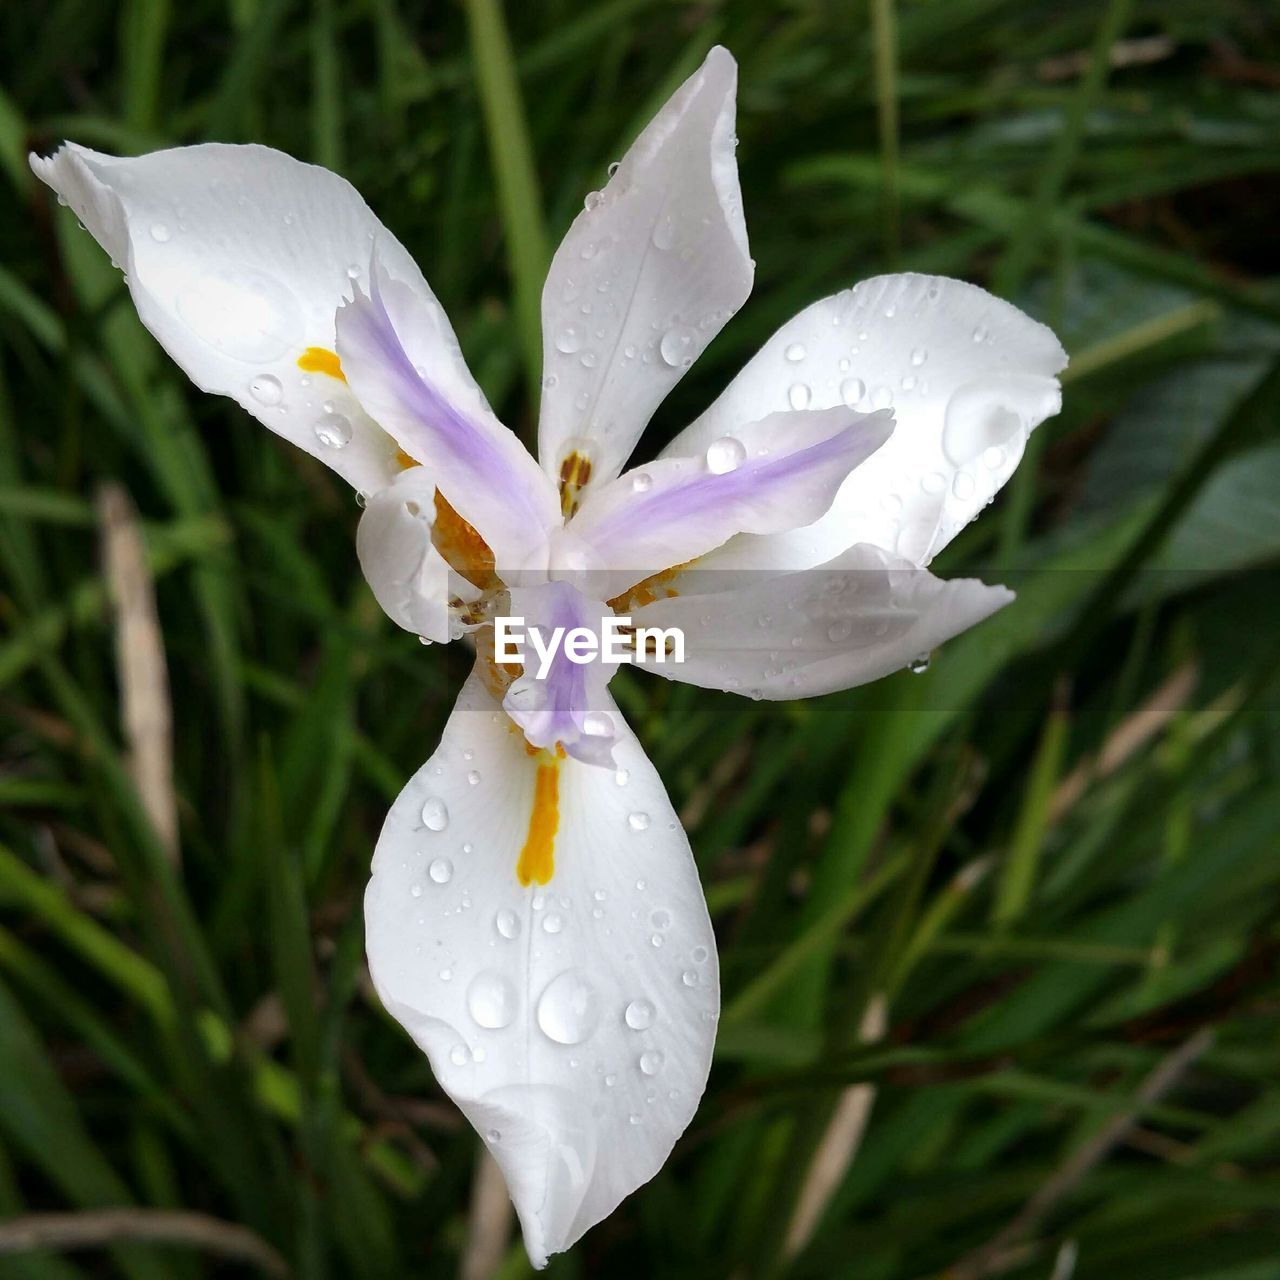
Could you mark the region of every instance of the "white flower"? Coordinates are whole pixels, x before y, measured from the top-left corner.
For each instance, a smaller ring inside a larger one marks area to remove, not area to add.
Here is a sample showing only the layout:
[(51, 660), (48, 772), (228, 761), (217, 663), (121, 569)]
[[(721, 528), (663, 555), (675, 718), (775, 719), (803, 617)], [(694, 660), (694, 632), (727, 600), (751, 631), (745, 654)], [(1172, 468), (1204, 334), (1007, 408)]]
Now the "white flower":
[(437, 1077), (486, 1141), (506, 1176), (535, 1266), (572, 1243), (659, 1169), (696, 1109), (710, 1066), (719, 999), (715, 941), (687, 841), (659, 778), (607, 693), (608, 670), (558, 662), (543, 685), (494, 665), (482, 628), (498, 612), (521, 613), (535, 625), (599, 625), (611, 602), (637, 624), (685, 628), (686, 663), (652, 668), (667, 677), (777, 699), (847, 688), (902, 667), (1011, 599), (1003, 588), (933, 578), (924, 567), (1011, 475), (1031, 429), (1058, 409), (1063, 350), (1049, 330), (972, 285), (921, 275), (883, 276), (809, 306), (771, 338), (722, 395), (653, 462), (619, 475), (652, 412), (751, 290), (752, 273), (734, 155), (735, 62), (719, 47), (663, 108), (564, 237), (543, 290), (544, 390), (536, 462), (495, 417), (466, 367), (448, 321), (415, 264), (342, 178), (259, 146), (204, 145), (120, 160), (70, 144), (33, 164), (122, 268), (143, 322), (201, 389), (229, 395), (265, 424), (329, 465), (368, 499), (357, 537), (360, 566), (392, 619), (430, 640), (477, 630), (479, 657), (436, 751), (393, 805), (378, 843), (366, 901), (369, 965), (383, 1002), (428, 1054)]

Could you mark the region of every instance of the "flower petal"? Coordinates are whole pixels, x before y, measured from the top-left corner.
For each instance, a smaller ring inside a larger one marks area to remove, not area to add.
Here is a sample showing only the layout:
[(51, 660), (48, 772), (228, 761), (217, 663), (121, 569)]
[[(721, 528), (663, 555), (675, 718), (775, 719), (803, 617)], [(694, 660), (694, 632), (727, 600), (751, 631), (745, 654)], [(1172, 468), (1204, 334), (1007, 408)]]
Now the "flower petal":
[(1056, 376), (1068, 359), (1051, 331), (1007, 303), (970, 284), (938, 277), (909, 274), (878, 277), (811, 306), (780, 328), (712, 406), (664, 451), (664, 457), (697, 453), (744, 416), (802, 401), (813, 409), (844, 403), (863, 408), (892, 407), (898, 425), (891, 441), (848, 479), (827, 515), (811, 527), (768, 539), (740, 539), (715, 558), (721, 566), (805, 568), (820, 564), (857, 542), (874, 544), (924, 566), (988, 502), (1018, 465), (1029, 431), (1061, 407)]
[(1012, 591), (970, 579), (942, 580), (907, 560), (866, 544), (855, 546), (820, 568), (774, 575), (756, 571), (693, 568), (682, 573), (673, 585), (678, 593), (635, 609), (632, 618), (635, 627), (680, 627), (684, 636), (684, 662), (646, 663), (646, 668), (673, 680), (775, 700), (807, 697), (868, 683), (926, 656), (939, 644), (985, 619), (1014, 598)]
[(589, 460), (591, 482), (618, 475), (653, 412), (703, 348), (749, 295), (753, 277), (735, 158), (736, 63), (727, 51), (716, 46), (631, 146), (603, 191), (589, 197), (554, 257), (543, 292), (544, 382), (538, 450), (545, 470), (557, 482), (573, 453)]
[(351, 385), (361, 403), (410, 456), (423, 464), (451, 506), (480, 534), (494, 554), (499, 575), (536, 561), (550, 528), (561, 523), (556, 492), (515, 436), (497, 420), (482, 399), (471, 397), (461, 404), (450, 395), (451, 387), (439, 381), (443, 312), (427, 303), (417, 291), (390, 277), (378, 259), (371, 266), (369, 293), (357, 287), (354, 301), (341, 309), (337, 319), (338, 352)]
[(624, 730), (617, 747), (618, 773), (544, 755), (532, 756), (475, 674), (464, 688), (438, 749), (396, 800), (380, 837), (365, 902), (370, 971), (382, 1001), (427, 1053), (438, 1079), (488, 1144), (506, 1177), (535, 1267), (570, 1245), (659, 1169), (694, 1113), (709, 1070), (718, 1006), (718, 974), (712, 930), (689, 847), (655, 771), (632, 735)]
[[(607, 687), (617, 668), (604, 665), (601, 656), (603, 617), (612, 613), (607, 606), (588, 600), (568, 582), (556, 581), (529, 586), (513, 586), (510, 591), (510, 615), (523, 621), (524, 674), (507, 687), (503, 702), (504, 711), (523, 730), (526, 740), (534, 747), (550, 749), (562, 748), (572, 757), (590, 764), (614, 766), (612, 749), (619, 731)], [(575, 629), (594, 639), (596, 655), (579, 662), (569, 657), (566, 641)], [(542, 643), (541, 652), (532, 644), (535, 633)], [(494, 654), (494, 662), (501, 666), (500, 655)]]
[[(199, 388), (231, 397), (271, 429), (323, 461), (361, 492), (373, 493), (400, 473), (395, 443), (363, 412), (344, 380), (334, 350), (336, 309), (366, 269), (374, 248), (390, 273), (437, 312), (439, 306), (411, 258), (344, 178), (266, 147), (210, 144), (165, 150), (134, 158), (118, 158), (68, 143), (50, 158), (30, 157), (33, 171), (65, 200), (125, 274), (141, 320)], [(438, 354), (456, 396), (481, 397), (442, 316)]]
[(470, 601), (478, 594), (474, 585), (452, 571), (431, 540), (435, 514), (435, 488), (424, 468), (415, 466), (401, 473), (394, 482), (375, 493), (369, 500), (357, 529), (357, 552), (362, 571), (381, 607), (396, 624), (430, 641), (444, 643), (451, 638), (449, 607), (451, 596)]
[(845, 478), (885, 444), (895, 428), (889, 413), (863, 414), (841, 407), (819, 412), (786, 412), (738, 425), (696, 457), (665, 457), (616, 479), (590, 494), (553, 549), (552, 570), (565, 573), (581, 566), (589, 570), (590, 591), (599, 598), (612, 599), (639, 580), (688, 561), (720, 545), (738, 533), (773, 534), (815, 521), (827, 510)]

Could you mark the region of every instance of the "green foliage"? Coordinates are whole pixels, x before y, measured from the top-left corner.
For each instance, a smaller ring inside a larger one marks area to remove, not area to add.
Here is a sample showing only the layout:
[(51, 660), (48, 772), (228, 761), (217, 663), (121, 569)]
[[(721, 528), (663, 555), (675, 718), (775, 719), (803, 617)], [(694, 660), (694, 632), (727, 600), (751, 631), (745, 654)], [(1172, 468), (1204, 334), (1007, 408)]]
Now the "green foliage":
[[(548, 1274), (898, 1279), (991, 1275), (1118, 1280), (1280, 1280), (1280, 912), (1280, 256), (1280, 23), (1268, 0), (1101, 0), (793, 1), (547, 0), (536, 4), (251, 0), (53, 0), (0, 10), (0, 1216), (121, 1206), (193, 1209), (251, 1229), (305, 1279), (450, 1273), (463, 1250), (477, 1144), (362, 979), (360, 894), (386, 805), (434, 745), (460, 671), (381, 620), (355, 571), (355, 506), (332, 475), (185, 381), (137, 322), (118, 274), (25, 169), (24, 152), (68, 138), (123, 153), (208, 139), (263, 141), (346, 173), (424, 266), (492, 403), (528, 438), (539, 273), (557, 236), (660, 101), (717, 40), (741, 61), (739, 152), (758, 294), (660, 410), (643, 447), (652, 449), (703, 407), (764, 336), (806, 302), (889, 267), (943, 272), (988, 283), (1055, 327), (1073, 355), (1064, 404), (997, 505), (950, 547), (938, 569), (1015, 585), (1018, 603), (937, 654), (930, 670), (807, 704), (759, 705), (659, 681), (620, 680), (619, 695), (686, 818), (721, 938), (725, 1014), (708, 1096), (666, 1168)], [(93, 498), (106, 479), (121, 480), (140, 508), (172, 684), (182, 864), (171, 864), (129, 778)], [(0, 1256), (3, 1277), (196, 1277), (234, 1273), (199, 1248), (133, 1243), (93, 1253)], [(870, 1106), (860, 1145), (798, 1247), (787, 1231), (808, 1172), (852, 1098)], [(513, 1244), (501, 1274), (527, 1268)]]

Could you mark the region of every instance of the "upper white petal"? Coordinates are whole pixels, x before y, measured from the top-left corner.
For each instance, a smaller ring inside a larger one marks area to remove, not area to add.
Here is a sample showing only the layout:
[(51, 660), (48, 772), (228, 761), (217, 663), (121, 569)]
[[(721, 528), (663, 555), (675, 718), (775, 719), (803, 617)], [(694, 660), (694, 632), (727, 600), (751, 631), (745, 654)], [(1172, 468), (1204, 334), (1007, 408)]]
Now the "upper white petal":
[[(367, 271), (374, 247), (390, 272), (439, 313), (438, 304), (414, 262), (343, 177), (263, 146), (210, 144), (159, 151), (135, 158), (112, 157), (69, 143), (50, 158), (31, 157), (33, 171), (62, 197), (124, 272), (141, 320), (199, 388), (231, 397), (273, 430), (330, 466), (358, 490), (372, 493), (399, 473), (395, 444), (368, 418), (342, 380), (297, 365), (307, 347), (333, 351), (337, 307)], [(439, 375), (459, 398), (480, 396), (441, 312), (438, 357), (445, 369)]]
[(563, 759), (558, 764), (558, 825), (551, 882), (521, 888), (515, 870), (530, 824), (541, 757), (529, 757), (522, 739), (474, 674), (459, 698), (439, 748), (396, 800), (380, 836), (365, 902), (370, 970), (382, 1001), (428, 1054), (438, 1080), (485, 1139), (507, 1178), (534, 1265), (568, 1246), (659, 1169), (696, 1109), (709, 1070), (718, 1008), (718, 977), (713, 935), (689, 846), (655, 771), (625, 726), (616, 748), (617, 772)]
[(752, 570), (691, 568), (670, 583), (675, 593), (633, 611), (635, 627), (680, 628), (684, 637), (684, 662), (647, 663), (646, 668), (674, 680), (774, 700), (808, 697), (868, 683), (906, 666), (1014, 600), (1013, 592), (972, 579), (941, 580), (925, 569), (873, 546), (857, 545), (819, 568), (775, 574)]
[(748, 296), (753, 278), (735, 158), (736, 63), (727, 51), (717, 46), (638, 137), (601, 193), (594, 193), (567, 233), (553, 260), (543, 292), (544, 384), (539, 433), (539, 458), (552, 479), (559, 479), (562, 461), (574, 451), (590, 457), (592, 483), (618, 475), (654, 410), (695, 358)]
[(878, 277), (809, 306), (781, 328), (739, 374), (716, 402), (663, 452), (668, 456), (696, 454), (747, 416), (802, 403), (815, 410), (845, 403), (861, 408), (892, 408), (897, 425), (891, 440), (848, 478), (828, 513), (814, 525), (769, 538), (737, 540), (714, 557), (717, 565), (747, 567), (804, 568), (820, 564), (857, 542), (872, 544), (924, 566), (990, 500), (1016, 468), (1031, 429), (1060, 409), (1059, 373), (1068, 360), (1053, 332), (1009, 304), (972, 285), (940, 277), (906, 274)]

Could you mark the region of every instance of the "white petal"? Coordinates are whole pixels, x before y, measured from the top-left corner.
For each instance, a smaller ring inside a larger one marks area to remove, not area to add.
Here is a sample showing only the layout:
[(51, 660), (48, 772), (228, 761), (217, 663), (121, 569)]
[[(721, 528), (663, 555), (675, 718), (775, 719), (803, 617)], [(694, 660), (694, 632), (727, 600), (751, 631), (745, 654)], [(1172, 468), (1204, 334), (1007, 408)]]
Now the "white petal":
[(443, 643), (450, 639), (449, 598), (474, 599), (477, 589), (451, 570), (432, 542), (435, 488), (424, 468), (413, 466), (370, 498), (357, 529), (357, 552), (361, 569), (381, 607), (396, 624), (428, 640)]
[(703, 555), (741, 532), (770, 535), (817, 520), (830, 506), (844, 479), (890, 439), (894, 424), (889, 413), (864, 414), (842, 407), (819, 412), (783, 412), (738, 427), (735, 433), (712, 442), (704, 456), (659, 459), (592, 491), (565, 531), (566, 555), (553, 546), (552, 565), (556, 572), (574, 568), (575, 557), (585, 553), (590, 588), (597, 598), (612, 599), (640, 579)]
[[(343, 177), (262, 146), (200, 145), (120, 159), (68, 143), (50, 158), (31, 157), (32, 170), (66, 201), (124, 272), (140, 318), (200, 389), (232, 397), (265, 425), (327, 464), (357, 489), (371, 494), (400, 472), (395, 443), (367, 417), (342, 379), (298, 364), (318, 362), (307, 350), (333, 353), (336, 309), (367, 271), (374, 246), (390, 272), (438, 311), (438, 305), (413, 261)], [(438, 375), (460, 400), (481, 396), (460, 355), (446, 321), (441, 317), (438, 359), (448, 370)]]
[(539, 433), (539, 457), (553, 480), (559, 480), (564, 459), (576, 452), (590, 459), (592, 483), (617, 476), (652, 414), (689, 365), (748, 296), (753, 278), (735, 159), (736, 64), (726, 49), (713, 47), (700, 69), (676, 92), (630, 148), (602, 192), (592, 194), (556, 253), (543, 291), (544, 386)]
[(337, 317), (337, 347), (352, 388), (362, 404), (409, 455), (424, 464), (436, 486), (460, 516), (477, 530), (495, 556), (498, 573), (536, 566), (550, 528), (562, 522), (556, 491), (518, 440), (475, 396), (459, 402), (451, 397), (451, 387), (437, 382), (443, 313), (413, 289), (388, 276), (380, 260), (373, 261), (368, 292), (358, 287), (353, 301), (342, 308)]
[[(718, 977), (713, 934), (689, 847), (655, 770), (625, 728), (616, 749), (619, 772), (527, 753), (523, 741), (474, 674), (464, 688), (437, 752), (407, 786), (391, 810), (378, 843), (365, 905), (370, 970), (384, 1004), (429, 1055), (437, 1078), (487, 1142), (507, 1178), (534, 1265), (570, 1245), (659, 1169), (696, 1109), (709, 1070), (718, 1005)], [(520, 885), (516, 867), (530, 829), (540, 767), (551, 767), (559, 781), (553, 874), (547, 884)]]
[(985, 619), (1014, 598), (1009, 590), (970, 579), (944, 581), (910, 562), (871, 546), (859, 545), (819, 568), (775, 575), (749, 570), (690, 569), (670, 584), (679, 592), (633, 611), (634, 626), (679, 627), (684, 634), (684, 662), (645, 662), (646, 668), (674, 680), (775, 700), (807, 697), (868, 683), (925, 657), (939, 644)]
[(897, 424), (892, 440), (849, 478), (826, 516), (810, 528), (767, 539), (741, 539), (716, 556), (715, 564), (742, 567), (805, 568), (820, 564), (857, 542), (874, 544), (924, 566), (991, 499), (1016, 467), (1031, 429), (1061, 408), (1057, 375), (1067, 358), (1052, 331), (974, 285), (938, 277), (909, 274), (878, 277), (811, 306), (780, 328), (710, 408), (669, 446), (663, 456), (695, 455), (740, 422), (801, 401), (815, 409), (845, 403), (861, 408), (892, 407)]

